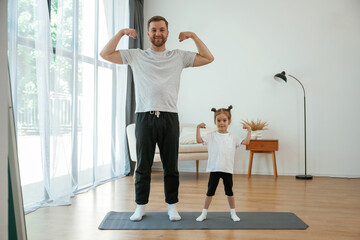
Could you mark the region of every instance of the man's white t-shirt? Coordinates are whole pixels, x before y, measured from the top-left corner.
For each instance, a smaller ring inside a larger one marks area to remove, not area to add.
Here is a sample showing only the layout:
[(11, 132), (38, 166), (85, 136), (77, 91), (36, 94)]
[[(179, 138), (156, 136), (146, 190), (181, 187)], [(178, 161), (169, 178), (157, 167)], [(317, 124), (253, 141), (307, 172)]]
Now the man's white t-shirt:
[(195, 52), (185, 51), (177, 49), (172, 51), (166, 50), (162, 52), (153, 51), (150, 48), (146, 50), (134, 49), (119, 50), (123, 63), (131, 66), (133, 72), (135, 89), (136, 108), (135, 112), (161, 111), (170, 112), (177, 112), (177, 104), (181, 73), (184, 68), (193, 66), (194, 61), (196, 54)]
[(240, 147), (242, 140), (237, 136), (229, 132), (227, 133), (220, 133), (216, 131), (208, 134), (202, 137), (203, 141), (203, 144), (208, 145), (208, 155), (207, 172), (224, 172), (233, 174), (234, 170), (234, 161), (236, 148)]

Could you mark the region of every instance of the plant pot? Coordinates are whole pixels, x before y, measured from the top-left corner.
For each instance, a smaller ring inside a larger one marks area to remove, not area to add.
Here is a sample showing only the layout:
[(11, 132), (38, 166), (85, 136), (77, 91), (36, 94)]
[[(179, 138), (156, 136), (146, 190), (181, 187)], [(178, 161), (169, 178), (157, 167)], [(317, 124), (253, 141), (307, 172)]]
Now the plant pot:
[(251, 134), (251, 139), (254, 140), (258, 139), (262, 139), (262, 134), (263, 130), (255, 130), (257, 131), (252, 131)]

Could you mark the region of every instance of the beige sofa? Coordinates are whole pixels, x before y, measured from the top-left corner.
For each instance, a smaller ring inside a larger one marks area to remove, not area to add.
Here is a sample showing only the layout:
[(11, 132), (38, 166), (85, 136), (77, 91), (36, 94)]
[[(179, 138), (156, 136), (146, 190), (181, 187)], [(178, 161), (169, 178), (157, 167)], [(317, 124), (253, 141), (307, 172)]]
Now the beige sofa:
[[(208, 156), (207, 147), (202, 144), (198, 144), (194, 141), (196, 138), (195, 132), (196, 126), (195, 124), (180, 124), (180, 134), (179, 155), (178, 160), (181, 161), (192, 160), (196, 160), (196, 174), (199, 170), (199, 160), (207, 160)], [(131, 124), (127, 126), (127, 136), (129, 147), (131, 161), (137, 162), (136, 147), (135, 124)], [(158, 147), (156, 145), (156, 149), (154, 158), (154, 162), (159, 162), (161, 161)]]

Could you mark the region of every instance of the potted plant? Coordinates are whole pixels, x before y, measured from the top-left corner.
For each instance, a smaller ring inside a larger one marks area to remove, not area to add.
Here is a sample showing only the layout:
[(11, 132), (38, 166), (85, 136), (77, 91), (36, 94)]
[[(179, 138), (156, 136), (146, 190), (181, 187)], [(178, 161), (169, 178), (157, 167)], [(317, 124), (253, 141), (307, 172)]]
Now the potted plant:
[(268, 123), (259, 119), (255, 120), (257, 121), (251, 120), (252, 121), (246, 120), (242, 120), (241, 124), (247, 124), (251, 127), (252, 131), (251, 135), (251, 139), (261, 139), (262, 137), (262, 132), (267, 129)]

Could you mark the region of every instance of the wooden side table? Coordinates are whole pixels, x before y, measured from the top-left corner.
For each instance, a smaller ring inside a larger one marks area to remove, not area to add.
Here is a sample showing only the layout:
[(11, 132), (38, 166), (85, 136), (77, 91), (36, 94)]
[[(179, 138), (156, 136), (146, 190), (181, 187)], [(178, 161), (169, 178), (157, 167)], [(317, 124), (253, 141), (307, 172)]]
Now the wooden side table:
[(276, 160), (275, 153), (278, 149), (278, 140), (276, 139), (262, 139), (260, 140), (250, 140), (250, 144), (246, 145), (246, 150), (250, 150), (249, 166), (248, 171), (248, 178), (252, 177), (251, 176), (253, 157), (254, 153), (271, 153), (273, 162), (274, 177), (277, 178), (277, 173)]

